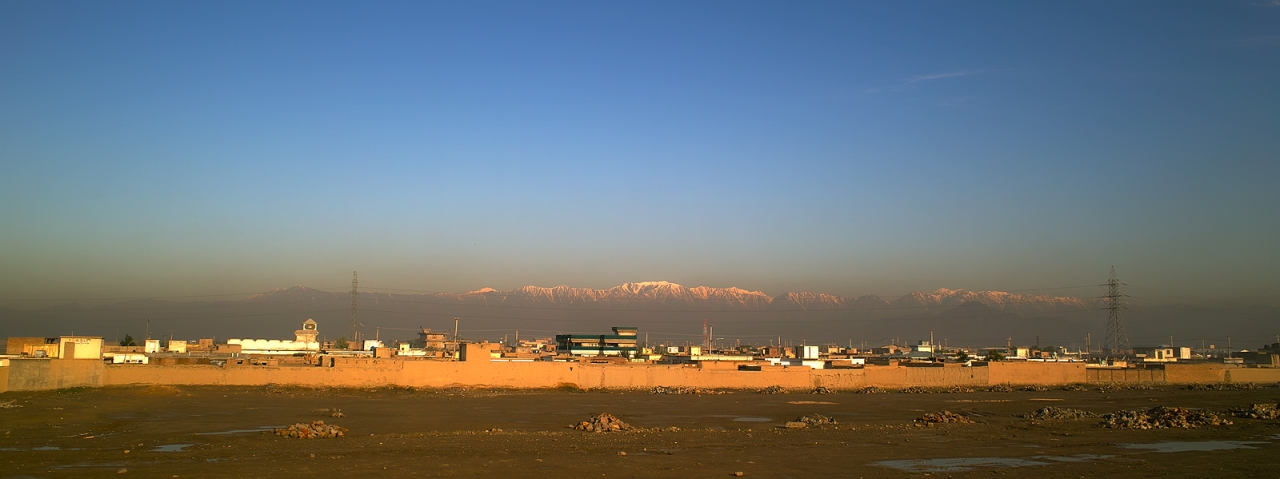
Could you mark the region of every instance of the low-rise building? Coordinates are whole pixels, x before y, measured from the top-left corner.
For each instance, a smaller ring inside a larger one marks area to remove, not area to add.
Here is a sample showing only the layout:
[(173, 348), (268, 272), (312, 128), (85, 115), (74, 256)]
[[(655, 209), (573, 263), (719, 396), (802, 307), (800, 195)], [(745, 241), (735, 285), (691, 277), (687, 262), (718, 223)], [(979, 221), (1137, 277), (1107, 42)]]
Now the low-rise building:
[(571, 334), (557, 335), (555, 338), (559, 352), (575, 356), (619, 356), (633, 359), (637, 353), (637, 328), (631, 327), (613, 327), (613, 335), (605, 334), (594, 335), (588, 334)]

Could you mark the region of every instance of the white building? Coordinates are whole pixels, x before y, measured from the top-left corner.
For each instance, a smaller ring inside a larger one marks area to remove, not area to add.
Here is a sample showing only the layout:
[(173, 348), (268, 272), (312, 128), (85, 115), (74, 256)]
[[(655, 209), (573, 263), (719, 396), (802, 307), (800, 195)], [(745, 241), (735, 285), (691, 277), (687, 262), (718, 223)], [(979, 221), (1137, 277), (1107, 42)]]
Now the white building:
[(238, 339), (228, 339), (227, 345), (240, 345), (242, 354), (270, 354), (289, 355), (310, 352), (319, 352), (320, 344), (314, 339), (318, 333), (315, 322), (309, 318), (303, 325), (302, 329), (295, 331), (295, 340)]
[(99, 337), (73, 336), (62, 336), (58, 338), (58, 353), (57, 358), (66, 359), (102, 359), (103, 338)]

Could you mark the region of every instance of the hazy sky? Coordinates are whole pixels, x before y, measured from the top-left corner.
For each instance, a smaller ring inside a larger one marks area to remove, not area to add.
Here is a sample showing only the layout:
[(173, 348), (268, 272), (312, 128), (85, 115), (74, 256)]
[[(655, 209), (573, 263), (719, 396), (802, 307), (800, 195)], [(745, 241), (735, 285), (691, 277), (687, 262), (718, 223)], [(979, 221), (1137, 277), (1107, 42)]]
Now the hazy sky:
[(69, 2), (8, 0), (0, 9), (0, 306), (31, 299), (235, 293), (295, 285), (343, 289), (357, 269), (365, 287), (455, 291), (529, 284), (607, 287), (626, 281), (658, 280), (765, 290), (892, 295), (941, 287), (1012, 290), (1101, 284), (1114, 263), (1126, 283), (1194, 297), (1275, 302), (1280, 292), (1280, 3), (1274, 0), (1098, 2), (485, 2)]

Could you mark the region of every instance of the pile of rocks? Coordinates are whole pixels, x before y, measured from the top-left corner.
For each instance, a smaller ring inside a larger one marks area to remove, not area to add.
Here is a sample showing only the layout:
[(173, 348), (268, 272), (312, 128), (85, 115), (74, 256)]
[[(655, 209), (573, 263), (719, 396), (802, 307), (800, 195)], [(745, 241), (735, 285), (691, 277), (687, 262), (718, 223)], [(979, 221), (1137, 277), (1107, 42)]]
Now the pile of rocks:
[(1082, 391), (1086, 391), (1089, 389), (1086, 385), (1077, 383), (1075, 383), (1066, 385), (1061, 388), (1064, 391), (1072, 391), (1077, 392)]
[(730, 392), (710, 389), (695, 388), (687, 387), (657, 386), (649, 390), (649, 394), (663, 394), (678, 395), (682, 394), (705, 395), (710, 395), (727, 394)]
[(1047, 407), (1019, 416), (1024, 419), (1033, 420), (1075, 420), (1098, 417), (1098, 414), (1092, 412), (1077, 409), (1053, 407)]
[(1131, 411), (1120, 411), (1103, 415), (1102, 427), (1111, 428), (1146, 429), (1154, 429), (1173, 428), (1190, 429), (1205, 426), (1219, 426), (1232, 425), (1231, 421), (1222, 418), (1210, 412), (1177, 407), (1164, 407), (1160, 406), (1144, 411), (1139, 410)]
[(862, 394), (881, 394), (886, 392), (882, 389), (874, 386), (869, 386), (871, 387), (866, 387), (861, 389), (856, 392)]
[(961, 414), (948, 411), (941, 411), (943, 412), (930, 413), (916, 419), (915, 422), (928, 424), (951, 423), (972, 423), (972, 421), (965, 416)]
[(912, 386), (900, 390), (897, 392), (908, 394), (927, 394), (932, 392), (930, 390), (919, 386)]
[(1104, 393), (1114, 391), (1147, 390), (1154, 390), (1155, 388), (1149, 385), (1141, 384), (1110, 383), (1102, 386), (1098, 388), (1098, 391)]
[(780, 386), (774, 385), (776, 386), (770, 386), (756, 391), (761, 394), (787, 394), (787, 390), (786, 390)]
[(330, 438), (343, 437), (348, 430), (339, 426), (327, 425), (322, 421), (313, 421), (311, 424), (299, 423), (283, 428), (272, 429), (274, 433), (279, 436), (292, 437), (303, 439), (322, 438)]
[(1212, 383), (1210, 384), (1193, 384), (1185, 386), (1183, 389), (1201, 391), (1216, 391), (1239, 390), (1248, 390), (1261, 389), (1262, 387), (1253, 383)]
[(1025, 386), (1020, 389), (1021, 391), (1034, 392), (1045, 392), (1049, 390), (1047, 387), (1039, 385), (1028, 385), (1030, 386)]
[(816, 413), (799, 417), (793, 422), (800, 422), (810, 426), (833, 425), (838, 423), (834, 418)]
[(1004, 393), (1013, 392), (1014, 389), (1007, 385), (996, 385), (988, 388), (987, 391), (992, 392), (999, 392)]
[(605, 413), (593, 417), (586, 421), (582, 421), (569, 427), (576, 430), (588, 432), (602, 433), (607, 432), (617, 432), (629, 430), (632, 427), (615, 416)]
[(825, 387), (820, 386), (810, 391), (810, 394), (828, 395), (837, 393), (835, 391)]
[(947, 393), (971, 393), (976, 392), (974, 388), (962, 386), (953, 386), (944, 391)]
[(1280, 419), (1280, 410), (1277, 404), (1253, 404), (1246, 407), (1234, 408), (1230, 410), (1231, 414), (1237, 417), (1256, 419)]

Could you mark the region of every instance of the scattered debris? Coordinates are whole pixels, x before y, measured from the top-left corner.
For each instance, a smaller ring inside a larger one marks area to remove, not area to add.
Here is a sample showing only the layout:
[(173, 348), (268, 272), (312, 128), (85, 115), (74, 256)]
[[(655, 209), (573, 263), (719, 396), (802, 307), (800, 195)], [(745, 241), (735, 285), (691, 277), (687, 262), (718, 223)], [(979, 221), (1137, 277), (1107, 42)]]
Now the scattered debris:
[(836, 391), (825, 387), (820, 386), (810, 391), (810, 394), (828, 395), (832, 394), (836, 394)]
[(732, 475), (736, 477), (740, 477), (744, 476), (744, 472), (740, 471), (737, 471), (730, 475)]
[(784, 428), (793, 429), (805, 428), (807, 425), (806, 423), (797, 421), (789, 421), (784, 424)]
[(963, 386), (953, 386), (944, 391), (947, 393), (971, 393), (976, 392), (974, 388)]
[(1229, 412), (1236, 417), (1256, 419), (1280, 419), (1280, 410), (1277, 404), (1253, 404), (1247, 407), (1233, 408)]
[(272, 429), (276, 435), (288, 437), (294, 437), (302, 439), (343, 437), (348, 430), (339, 426), (327, 425), (322, 421), (313, 421), (311, 424), (299, 423), (283, 428)]
[(1185, 429), (1197, 428), (1201, 426), (1219, 426), (1232, 425), (1231, 421), (1224, 419), (1210, 412), (1177, 407), (1166, 407), (1160, 406), (1146, 410), (1120, 411), (1103, 415), (1102, 427), (1111, 428), (1146, 429), (1178, 428)]
[(787, 394), (787, 390), (786, 390), (780, 386), (774, 385), (756, 391), (761, 394)]
[(1082, 391), (1086, 391), (1089, 389), (1086, 385), (1078, 383), (1073, 383), (1061, 387), (1061, 390), (1066, 391), (1072, 391), (1077, 392)]
[(332, 417), (339, 418), (345, 417), (345, 416), (341, 411), (341, 410), (337, 408), (333, 408), (329, 410), (331, 418)]
[(24, 407), (21, 405), (16, 403), (16, 400), (10, 400), (8, 401), (0, 402), (0, 409), (8, 409), (13, 408)]
[(623, 431), (631, 429), (631, 427), (616, 417), (607, 413), (603, 413), (593, 417), (586, 421), (582, 421), (577, 424), (569, 426), (570, 428), (581, 431), (598, 433)]
[(1024, 419), (1033, 420), (1075, 420), (1098, 417), (1098, 414), (1088, 411), (1076, 409), (1054, 407), (1050, 406), (1019, 416)]
[(834, 418), (820, 414), (816, 413), (799, 417), (793, 422), (800, 422), (810, 426), (833, 425), (838, 423)]
[(1020, 391), (1035, 392), (1045, 392), (1049, 390), (1049, 388), (1039, 385), (1031, 385), (1020, 388)]
[(1122, 391), (1139, 390), (1154, 390), (1154, 387), (1144, 384), (1110, 383), (1102, 386), (1097, 389), (1100, 392)]
[(856, 392), (862, 394), (881, 394), (886, 392), (882, 389), (874, 386), (869, 386), (871, 387), (866, 387), (861, 389)]
[(930, 390), (919, 386), (911, 386), (897, 391), (901, 393), (912, 394), (927, 394), (932, 392)]
[(713, 395), (728, 394), (731, 392), (711, 389), (694, 388), (678, 386), (657, 386), (649, 390), (649, 394), (666, 394), (677, 395), (682, 394), (705, 395)]
[(1000, 384), (1000, 385), (991, 386), (986, 390), (992, 392), (997, 392), (1004, 393), (1013, 392), (1014, 390), (1013, 388), (1007, 385)]
[(1262, 389), (1262, 387), (1253, 383), (1211, 383), (1209, 384), (1191, 384), (1184, 387), (1183, 389), (1201, 391), (1216, 391), (1239, 390), (1245, 390)]
[(915, 422), (928, 424), (949, 423), (970, 423), (974, 422), (964, 415), (948, 411), (941, 411), (943, 412), (930, 413), (916, 419)]

